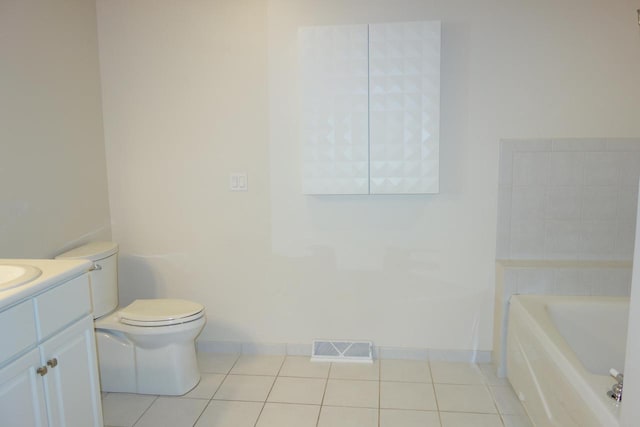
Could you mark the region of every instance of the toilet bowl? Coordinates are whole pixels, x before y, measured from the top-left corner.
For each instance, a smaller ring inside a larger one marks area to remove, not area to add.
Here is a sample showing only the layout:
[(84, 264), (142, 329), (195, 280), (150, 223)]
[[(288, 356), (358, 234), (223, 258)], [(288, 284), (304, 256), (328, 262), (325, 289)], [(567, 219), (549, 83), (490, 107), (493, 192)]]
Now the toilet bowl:
[(182, 395), (192, 389), (200, 380), (195, 351), (195, 340), (207, 322), (202, 304), (180, 299), (138, 299), (123, 308), (117, 309), (117, 244), (110, 242), (94, 242), (61, 254), (57, 259), (89, 259), (94, 262), (90, 275), (101, 389), (106, 392), (123, 392), (160, 395)]
[[(198, 370), (194, 342), (206, 322), (202, 305), (188, 301), (171, 299), (157, 299), (155, 300), (137, 300), (124, 308), (95, 320), (96, 337), (102, 390), (112, 392), (131, 392), (143, 394), (181, 395), (193, 388), (199, 381), (200, 375)], [(177, 309), (182, 311), (181, 317), (174, 316)], [(149, 309), (155, 311), (153, 316), (148, 314)]]

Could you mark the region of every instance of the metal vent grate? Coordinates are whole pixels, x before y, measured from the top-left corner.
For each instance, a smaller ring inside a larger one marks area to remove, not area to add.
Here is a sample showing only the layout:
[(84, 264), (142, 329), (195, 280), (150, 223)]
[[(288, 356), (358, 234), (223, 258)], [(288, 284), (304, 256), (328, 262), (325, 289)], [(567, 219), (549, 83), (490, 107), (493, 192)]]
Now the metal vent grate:
[(325, 340), (314, 340), (311, 361), (345, 362), (368, 363), (373, 363), (372, 352), (372, 342), (366, 341)]

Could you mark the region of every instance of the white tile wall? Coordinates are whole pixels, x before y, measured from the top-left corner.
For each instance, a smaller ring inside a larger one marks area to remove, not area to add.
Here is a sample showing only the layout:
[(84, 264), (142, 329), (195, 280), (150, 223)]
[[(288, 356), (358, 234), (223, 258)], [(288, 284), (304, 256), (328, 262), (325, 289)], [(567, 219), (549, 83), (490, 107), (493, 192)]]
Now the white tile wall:
[(633, 252), (638, 186), (640, 174), (640, 139), (602, 139), (516, 140), (501, 141), (497, 238), (497, 259), (592, 260), (630, 260)]

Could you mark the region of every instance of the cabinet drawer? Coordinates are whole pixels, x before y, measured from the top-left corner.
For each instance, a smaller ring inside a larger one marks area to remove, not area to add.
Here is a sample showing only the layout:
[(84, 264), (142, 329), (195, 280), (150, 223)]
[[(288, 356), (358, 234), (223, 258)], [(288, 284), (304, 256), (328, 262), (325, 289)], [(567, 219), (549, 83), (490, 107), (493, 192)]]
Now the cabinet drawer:
[(28, 300), (1, 312), (0, 313), (0, 366), (6, 360), (18, 354), (29, 347), (36, 344), (36, 328), (34, 314), (34, 308), (32, 300)]
[(35, 298), (35, 304), (38, 333), (38, 339), (42, 340), (76, 320), (91, 312), (91, 305), (89, 279), (87, 273), (50, 290), (43, 294)]

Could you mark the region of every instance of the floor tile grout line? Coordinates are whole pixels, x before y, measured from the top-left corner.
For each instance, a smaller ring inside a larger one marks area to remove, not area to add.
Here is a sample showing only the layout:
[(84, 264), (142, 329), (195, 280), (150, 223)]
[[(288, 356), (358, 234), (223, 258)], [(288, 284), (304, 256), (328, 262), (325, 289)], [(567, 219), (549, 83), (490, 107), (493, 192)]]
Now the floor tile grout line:
[[(236, 357), (234, 361), (231, 366), (224, 375), (224, 377), (220, 383), (216, 388), (216, 389), (208, 400), (209, 401), (193, 424), (194, 427), (195, 427), (202, 416), (206, 410), (211, 404), (211, 403), (214, 399), (214, 397), (219, 390), (221, 388), (228, 376), (230, 371), (231, 371), (239, 359), (240, 355), (236, 355)], [(213, 374), (213, 375), (217, 374), (220, 375), (217, 373), (205, 373), (208, 374)]]
[(500, 414), (494, 413), (483, 412), (477, 411), (460, 411), (450, 410), (441, 411), (444, 413), (448, 413), (465, 414), (484, 415), (498, 415)]
[[(409, 384), (424, 385), (429, 384), (433, 384), (433, 382), (427, 381), (413, 381), (393, 380), (380, 380), (380, 382), (385, 383), (394, 383)], [(462, 385), (467, 385), (465, 384), (459, 384)]]
[(435, 381), (432, 368), (431, 361), (427, 361), (429, 372), (431, 379), (432, 391), (433, 389), (435, 403), (436, 405), (436, 409), (438, 417), (438, 421), (440, 425), (440, 427), (442, 427), (442, 419), (438, 402), (438, 397), (436, 391), (435, 385)]
[[(476, 413), (487, 414), (500, 415), (500, 413), (493, 399), (493, 397), (491, 397), (492, 405), (493, 410), (490, 412), (486, 412), (488, 411), (484, 409), (482, 410), (465, 410), (455, 409), (439, 410), (442, 412), (449, 412), (472, 413)], [(475, 384), (471, 384), (467, 385), (462, 385), (461, 387), (467, 386), (470, 387), (479, 387), (479, 385)]]
[(271, 393), (274, 387), (278, 377), (286, 360), (286, 354), (283, 358), (281, 363), (275, 376), (272, 384), (263, 403), (263, 405), (254, 424), (254, 427), (257, 427), (257, 425), (264, 410), (268, 401), (269, 396)]
[(210, 400), (213, 400), (215, 396), (227, 379), (230, 374), (231, 371), (238, 361), (240, 357), (238, 354), (235, 360), (231, 366), (224, 375), (224, 377), (222, 381), (212, 396)]
[(382, 377), (382, 360), (379, 360), (378, 367), (378, 427), (382, 426), (381, 425), (381, 399)]
[[(261, 377), (274, 377), (277, 375), (261, 374), (245, 373), (241, 374), (235, 373), (231, 373), (227, 375), (234, 376), (242, 376)], [(313, 378), (311, 377), (299, 377), (281, 376), (280, 374), (281, 377), (286, 378)]]
[[(371, 406), (365, 406), (345, 405), (334, 404), (326, 405), (326, 404), (322, 406), (325, 407), (342, 408), (346, 408), (365, 409), (370, 409), (374, 410), (378, 408), (377, 407)], [(388, 409), (390, 408), (386, 408), (384, 409)]]
[[(193, 427), (195, 427), (206, 410), (211, 404), (215, 395), (221, 387), (228, 375), (228, 374), (236, 363), (239, 358), (239, 355), (235, 360), (232, 365), (228, 370), (226, 374), (222, 374), (224, 376), (222, 380), (218, 385), (209, 399), (207, 404), (202, 411), (193, 424)], [(221, 374), (215, 373), (206, 373), (204, 374), (215, 375), (219, 375)]]
[[(397, 411), (409, 412), (428, 413), (436, 413), (439, 411), (435, 410), (424, 409), (406, 408), (400, 408), (390, 407), (388, 408), (384, 407), (386, 408), (381, 408), (382, 410)], [(375, 409), (375, 408), (360, 406), (353, 406), (350, 408), (369, 409)], [(326, 406), (335, 407), (350, 407), (348, 406), (328, 405)]]
[(490, 387), (488, 387), (490, 395), (491, 395), (497, 410), (498, 415), (503, 426), (503, 427), (506, 426), (506, 423), (503, 415), (507, 415), (502, 413), (498, 404), (496, 394), (495, 396), (494, 390)]
[(154, 399), (153, 399), (151, 403), (143, 412), (137, 419), (133, 424), (132, 427), (134, 427), (139, 423), (142, 418), (148, 411), (158, 399), (159, 397), (157, 394)]
[(201, 412), (192, 425), (192, 427), (195, 427), (202, 416), (211, 403), (213, 399), (209, 399), (207, 403)]
[(497, 399), (490, 386), (489, 386), (485, 384), (485, 387), (487, 390), (492, 399), (496, 412), (499, 416), (500, 419), (504, 426), (504, 423), (501, 412), (499, 406), (497, 402)]
[(316, 422), (316, 427), (319, 427), (320, 415), (321, 417), (322, 410), (325, 405), (324, 404), (326, 393), (328, 387), (328, 383), (333, 365), (333, 363), (329, 363), (329, 368), (327, 371), (327, 375), (325, 379), (325, 385), (322, 397), (320, 404), (320, 408), (318, 414), (318, 416)]
[[(277, 402), (271, 401), (273, 402), (266, 402), (272, 404), (288, 406), (288, 405), (293, 406), (309, 406), (318, 407), (321, 405), (317, 404), (304, 403), (286, 402)], [(213, 400), (216, 402), (231, 402), (252, 403), (256, 403), (260, 404), (264, 402), (252, 400), (236, 400), (220, 399), (218, 400)]]
[(482, 412), (470, 412), (450, 411), (444, 411), (444, 413), (455, 414), (461, 414), (482, 415), (498, 415), (498, 417), (501, 427), (505, 427), (506, 425), (501, 415), (499, 414), (493, 414)]

